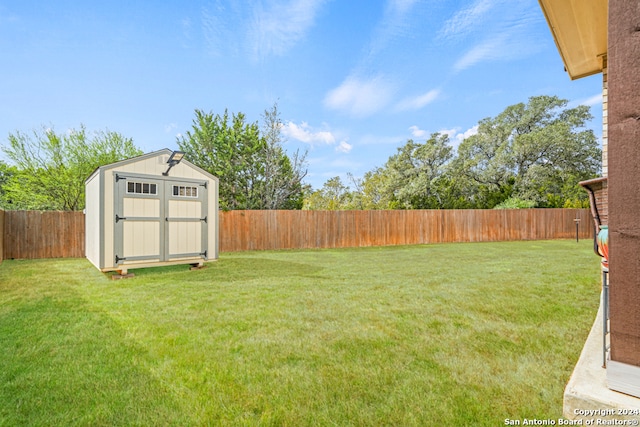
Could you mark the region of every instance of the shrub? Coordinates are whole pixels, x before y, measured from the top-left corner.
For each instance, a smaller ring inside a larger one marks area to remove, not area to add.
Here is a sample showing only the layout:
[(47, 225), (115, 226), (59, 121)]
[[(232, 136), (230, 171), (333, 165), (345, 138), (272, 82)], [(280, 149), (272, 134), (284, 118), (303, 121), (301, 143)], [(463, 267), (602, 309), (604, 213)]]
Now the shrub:
[(495, 206), (494, 209), (523, 209), (532, 208), (536, 207), (536, 202), (530, 200), (526, 200), (518, 198), (512, 197)]

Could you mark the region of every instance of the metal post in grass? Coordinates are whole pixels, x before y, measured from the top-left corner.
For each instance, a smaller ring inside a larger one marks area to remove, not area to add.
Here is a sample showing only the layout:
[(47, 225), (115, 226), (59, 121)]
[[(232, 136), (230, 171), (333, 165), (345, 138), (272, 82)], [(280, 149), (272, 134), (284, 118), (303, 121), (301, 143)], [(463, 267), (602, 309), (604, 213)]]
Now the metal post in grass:
[(576, 241), (578, 244), (579, 240), (579, 226), (581, 219), (577, 217), (578, 213), (576, 211), (576, 217), (574, 220), (576, 227)]

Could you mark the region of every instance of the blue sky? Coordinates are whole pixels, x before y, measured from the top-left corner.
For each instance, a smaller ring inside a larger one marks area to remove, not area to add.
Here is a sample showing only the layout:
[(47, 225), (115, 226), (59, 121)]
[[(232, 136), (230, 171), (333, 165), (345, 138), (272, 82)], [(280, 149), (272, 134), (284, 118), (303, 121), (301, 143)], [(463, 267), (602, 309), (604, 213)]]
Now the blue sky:
[(176, 137), (191, 128), (195, 108), (221, 114), (226, 110), (244, 113), (250, 122), (261, 121), (261, 114), (276, 102), (283, 121), (286, 151), (308, 150), (308, 183), (319, 189), (328, 178), (350, 174), (358, 177), (384, 163), (406, 140), (425, 141), (433, 131), (448, 133), (454, 146), (473, 132), (479, 120), (499, 114), (506, 107), (537, 95), (556, 95), (570, 101), (570, 105), (590, 105), (595, 118), (589, 126), (602, 137), (601, 75), (570, 81), (537, 0), (336, 0), (86, 1), (0, 1), (0, 138), (4, 145), (10, 133), (27, 132), (45, 125), (60, 133), (84, 124), (90, 132), (108, 129), (130, 137), (145, 153), (163, 148), (177, 149)]

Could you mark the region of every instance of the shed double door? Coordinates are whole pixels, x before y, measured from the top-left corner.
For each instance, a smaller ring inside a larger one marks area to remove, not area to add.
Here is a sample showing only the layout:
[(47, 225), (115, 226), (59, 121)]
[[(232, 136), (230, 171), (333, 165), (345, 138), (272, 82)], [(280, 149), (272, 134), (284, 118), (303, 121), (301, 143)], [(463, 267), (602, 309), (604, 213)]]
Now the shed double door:
[(202, 181), (134, 174), (115, 173), (115, 216), (114, 237), (115, 265), (132, 262), (151, 261), (170, 261), (189, 258), (198, 258), (207, 259), (208, 213), (208, 194), (206, 181)]

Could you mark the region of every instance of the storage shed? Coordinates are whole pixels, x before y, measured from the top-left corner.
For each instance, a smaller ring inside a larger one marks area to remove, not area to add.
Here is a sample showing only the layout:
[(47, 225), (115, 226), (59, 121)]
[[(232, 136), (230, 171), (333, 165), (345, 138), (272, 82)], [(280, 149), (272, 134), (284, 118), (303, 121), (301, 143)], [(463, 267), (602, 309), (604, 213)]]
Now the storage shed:
[(164, 149), (134, 158), (99, 167), (86, 179), (85, 242), (86, 257), (101, 271), (116, 271), (127, 275), (127, 269), (178, 264), (191, 264), (202, 266), (205, 261), (218, 258), (218, 178), (182, 158), (183, 153)]

